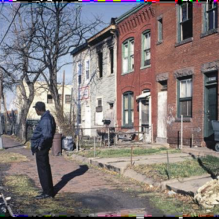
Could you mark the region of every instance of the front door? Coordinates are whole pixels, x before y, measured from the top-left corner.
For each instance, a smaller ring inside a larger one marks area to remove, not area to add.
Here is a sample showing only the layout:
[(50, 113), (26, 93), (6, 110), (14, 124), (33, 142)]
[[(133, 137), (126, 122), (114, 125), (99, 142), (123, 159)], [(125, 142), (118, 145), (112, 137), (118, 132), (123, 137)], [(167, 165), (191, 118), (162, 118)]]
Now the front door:
[(215, 73), (207, 74), (205, 77), (205, 127), (204, 129), (205, 133), (204, 137), (207, 138), (212, 138), (213, 134), (213, 130), (211, 122), (212, 120), (216, 120), (218, 119), (217, 112), (218, 105), (217, 90), (217, 72)]
[(157, 135), (156, 142), (159, 143), (167, 143), (167, 121), (166, 123), (167, 117), (167, 91), (162, 91), (158, 93), (158, 111), (157, 128)]
[[(139, 104), (139, 112), (140, 112), (139, 116), (139, 120), (140, 132), (144, 132), (145, 134), (146, 142), (151, 142), (151, 121), (150, 112), (151, 100), (150, 95), (149, 97), (142, 99), (140, 99)], [(143, 135), (140, 134), (140, 140), (143, 139)]]

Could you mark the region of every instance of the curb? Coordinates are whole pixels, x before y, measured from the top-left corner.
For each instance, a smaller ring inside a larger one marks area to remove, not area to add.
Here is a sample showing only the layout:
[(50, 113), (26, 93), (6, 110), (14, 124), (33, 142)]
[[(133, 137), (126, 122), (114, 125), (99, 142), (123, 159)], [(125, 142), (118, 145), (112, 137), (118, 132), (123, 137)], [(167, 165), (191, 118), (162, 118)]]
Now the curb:
[(158, 182), (151, 178), (148, 178), (147, 176), (140, 174), (133, 170), (127, 167), (126, 168), (122, 168), (116, 167), (107, 163), (103, 163), (96, 161), (98, 160), (93, 160), (96, 158), (88, 158), (73, 154), (72, 157), (77, 161), (94, 165), (95, 166), (108, 169), (108, 170), (116, 172), (126, 177), (128, 177), (142, 183), (144, 183), (158, 187), (162, 190), (168, 189), (180, 194), (187, 195), (194, 197), (194, 192), (190, 191), (187, 191), (176, 188), (173, 186), (171, 186), (172, 183), (183, 182), (205, 178), (210, 177), (210, 175), (209, 174), (205, 174), (200, 176), (195, 176), (187, 178), (173, 179), (161, 182)]

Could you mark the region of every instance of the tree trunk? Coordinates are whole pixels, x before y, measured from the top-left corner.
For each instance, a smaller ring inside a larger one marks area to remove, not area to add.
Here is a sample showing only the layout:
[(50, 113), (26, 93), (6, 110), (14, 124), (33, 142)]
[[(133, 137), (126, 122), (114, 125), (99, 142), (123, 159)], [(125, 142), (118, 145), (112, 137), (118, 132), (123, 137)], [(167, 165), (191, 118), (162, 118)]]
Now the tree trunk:
[(26, 126), (27, 117), (29, 110), (30, 107), (33, 101), (34, 97), (34, 86), (31, 82), (31, 84), (28, 84), (29, 91), (29, 95), (27, 98), (26, 93), (26, 91), (24, 87), (24, 85), (22, 82), (21, 87), (21, 91), (25, 92), (25, 95), (21, 95), (23, 96), (23, 106), (21, 112), (19, 116), (19, 120), (17, 129), (17, 133), (19, 137), (20, 138), (24, 141), (26, 142), (27, 140), (27, 124)]

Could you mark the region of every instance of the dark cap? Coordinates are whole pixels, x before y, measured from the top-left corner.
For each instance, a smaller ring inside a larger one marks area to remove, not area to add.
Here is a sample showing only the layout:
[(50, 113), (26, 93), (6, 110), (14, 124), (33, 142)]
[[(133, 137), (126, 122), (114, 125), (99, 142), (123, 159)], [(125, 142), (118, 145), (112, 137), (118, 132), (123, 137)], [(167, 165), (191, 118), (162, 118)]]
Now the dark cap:
[(36, 103), (34, 107), (33, 105), (33, 108), (37, 108), (36, 109), (41, 111), (45, 111), (45, 103), (44, 102), (40, 102), (40, 101)]

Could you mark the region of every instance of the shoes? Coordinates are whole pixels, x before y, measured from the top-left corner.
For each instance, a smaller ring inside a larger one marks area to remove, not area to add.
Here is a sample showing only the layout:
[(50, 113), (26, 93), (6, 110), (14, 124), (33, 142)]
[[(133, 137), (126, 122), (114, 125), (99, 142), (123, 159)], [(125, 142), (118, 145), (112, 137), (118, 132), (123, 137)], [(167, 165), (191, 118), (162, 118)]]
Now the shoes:
[(54, 198), (54, 196), (42, 193), (42, 194), (36, 196), (35, 198), (39, 200), (41, 199)]

